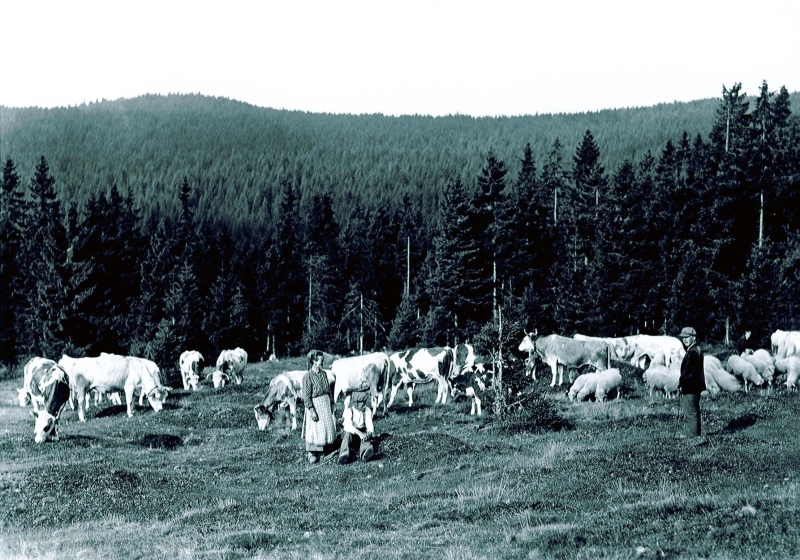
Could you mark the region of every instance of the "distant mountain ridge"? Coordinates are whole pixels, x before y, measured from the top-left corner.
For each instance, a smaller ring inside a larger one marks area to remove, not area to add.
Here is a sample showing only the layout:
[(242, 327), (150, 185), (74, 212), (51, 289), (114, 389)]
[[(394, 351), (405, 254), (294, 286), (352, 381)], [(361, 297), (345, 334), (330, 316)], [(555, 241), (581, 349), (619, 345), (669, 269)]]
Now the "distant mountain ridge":
[[(63, 200), (84, 204), (92, 194), (116, 185), (133, 193), (145, 214), (177, 209), (176, 189), (186, 175), (197, 197), (198, 218), (219, 219), (245, 227), (270, 226), (281, 184), (288, 181), (297, 186), (306, 201), (310, 193), (329, 192), (341, 209), (353, 202), (369, 205), (400, 205), (404, 195), (419, 204), (425, 216), (433, 214), (442, 186), (458, 177), (472, 186), (489, 150), (508, 165), (510, 178), (516, 175), (525, 145), (530, 142), (537, 164), (541, 164), (557, 137), (562, 145), (564, 159), (569, 163), (586, 130), (592, 131), (609, 176), (627, 159), (637, 161), (649, 151), (657, 157), (668, 141), (679, 142), (682, 134), (707, 136), (720, 100), (712, 99), (573, 114), (552, 114), (513, 117), (340, 115), (261, 108), (231, 99), (196, 95), (151, 95), (56, 109), (0, 107), (0, 158), (14, 160), (20, 176), (27, 184), (41, 155), (47, 159)], [(800, 106), (800, 93), (790, 94), (794, 114)]]

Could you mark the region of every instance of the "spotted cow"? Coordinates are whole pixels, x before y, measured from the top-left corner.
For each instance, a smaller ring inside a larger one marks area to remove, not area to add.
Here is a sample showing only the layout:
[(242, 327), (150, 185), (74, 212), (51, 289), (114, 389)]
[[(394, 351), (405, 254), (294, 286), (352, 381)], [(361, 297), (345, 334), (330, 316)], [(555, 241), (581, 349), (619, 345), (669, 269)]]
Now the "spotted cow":
[(216, 364), (217, 369), (223, 373), (233, 375), (234, 380), (237, 385), (241, 384), (243, 379), (242, 374), (248, 359), (248, 355), (246, 351), (238, 347), (233, 350), (223, 350), (218, 357)]
[(438, 385), (437, 396), (434, 404), (441, 403), (445, 405), (448, 391), (448, 380), (458, 377), (469, 371), (473, 367), (475, 360), (474, 348), (468, 344), (459, 344), (454, 348), (447, 347), (441, 348), (429, 348), (413, 349), (395, 353), (390, 358), (394, 369), (391, 384), (391, 394), (387, 408), (392, 404), (401, 385), (405, 387), (409, 398), (407, 406), (413, 406), (413, 390), (417, 384), (428, 383), (435, 380)]
[(454, 378), (449, 381), (451, 396), (455, 399), (461, 395), (465, 395), (471, 399), (472, 404), (470, 414), (473, 415), (477, 412), (478, 416), (482, 415), (482, 399), (486, 390), (492, 387), (495, 373), (495, 367), (494, 363), (488, 362), (478, 362), (469, 370)]
[(188, 389), (197, 390), (200, 378), (199, 377), (200, 363), (204, 358), (201, 353), (195, 350), (187, 350), (182, 353), (179, 359), (179, 366), (182, 378), (184, 389)]
[(46, 363), (34, 369), (28, 383), (29, 394), (34, 408), (33, 413), (35, 419), (34, 432), (34, 442), (43, 443), (49, 439), (55, 441), (59, 440), (58, 431), (58, 424), (61, 413), (70, 398), (70, 378), (64, 369), (51, 360)]

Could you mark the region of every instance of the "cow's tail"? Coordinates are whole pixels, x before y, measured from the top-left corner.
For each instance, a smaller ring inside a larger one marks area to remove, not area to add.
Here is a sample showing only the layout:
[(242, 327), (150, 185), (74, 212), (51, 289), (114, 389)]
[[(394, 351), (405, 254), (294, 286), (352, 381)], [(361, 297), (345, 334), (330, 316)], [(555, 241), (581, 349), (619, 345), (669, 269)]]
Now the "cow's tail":
[(611, 369), (611, 354), (612, 350), (610, 345), (606, 342), (607, 348), (607, 365), (606, 370)]

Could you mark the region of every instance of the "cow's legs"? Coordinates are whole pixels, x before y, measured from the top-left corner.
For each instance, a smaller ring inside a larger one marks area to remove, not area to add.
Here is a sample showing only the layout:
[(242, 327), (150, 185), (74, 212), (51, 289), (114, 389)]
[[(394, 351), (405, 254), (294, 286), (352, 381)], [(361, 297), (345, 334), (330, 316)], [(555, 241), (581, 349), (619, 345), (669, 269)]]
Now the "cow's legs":
[(293, 399), (291, 399), (288, 404), (292, 421), (292, 430), (297, 430), (296, 409), (296, 401)]
[(406, 390), (408, 395), (408, 407), (412, 406), (413, 402), (413, 389), (415, 388), (415, 384), (412, 384), (408, 385)]
[(127, 415), (130, 417), (133, 417), (132, 404), (134, 397), (134, 386), (126, 386), (125, 389), (126, 400), (127, 410)]
[[(548, 365), (551, 369), (552, 373), (552, 380), (550, 385), (551, 387), (555, 386), (556, 380), (558, 373), (558, 362), (554, 360), (548, 360)], [(563, 379), (562, 377), (562, 381), (563, 383)]]
[(86, 422), (86, 413), (85, 400), (86, 394), (82, 387), (78, 387), (76, 391), (76, 395), (75, 399), (78, 410), (78, 415), (81, 422)]
[(387, 409), (389, 406), (390, 408), (393, 403), (400, 386), (402, 385), (402, 382), (395, 385), (393, 384), (391, 389), (390, 398), (387, 405)]
[(447, 394), (447, 385), (446, 380), (442, 377), (437, 378), (438, 385), (437, 392), (437, 396), (435, 404), (441, 402), (441, 404), (446, 404)]

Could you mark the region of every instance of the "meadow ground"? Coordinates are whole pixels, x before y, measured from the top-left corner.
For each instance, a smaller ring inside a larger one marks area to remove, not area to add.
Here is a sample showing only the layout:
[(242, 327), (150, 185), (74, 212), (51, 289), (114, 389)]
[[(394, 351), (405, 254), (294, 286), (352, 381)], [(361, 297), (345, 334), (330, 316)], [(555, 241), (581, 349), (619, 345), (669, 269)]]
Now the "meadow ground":
[(434, 406), (435, 387), (417, 386), (414, 407), (394, 404), (389, 415), (376, 420), (376, 432), (384, 434), (377, 459), (369, 463), (308, 465), (299, 434), (273, 423), (268, 431), (258, 432), (252, 409), (263, 398), (269, 380), (281, 371), (303, 367), (299, 359), (247, 365), (243, 385), (189, 392), (175, 389), (160, 413), (138, 406), (132, 419), (126, 416), (124, 405), (92, 408), (85, 424), (68, 408), (61, 419), (61, 441), (35, 445), (29, 410), (18, 407), (15, 390), (22, 378), (0, 381), (0, 558), (40, 559), (237, 558), (445, 558), (759, 559), (800, 558), (800, 439), (798, 435), (800, 397), (781, 388), (702, 399), (703, 420), (710, 444), (692, 448), (677, 439), (677, 400), (650, 399), (632, 369), (626, 369), (625, 398), (604, 403), (573, 403), (541, 378), (532, 389), (534, 405), (501, 422), (489, 415), (470, 417), (468, 400)]

